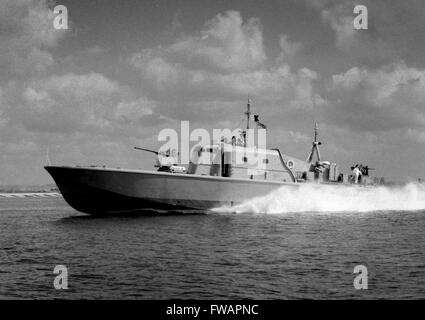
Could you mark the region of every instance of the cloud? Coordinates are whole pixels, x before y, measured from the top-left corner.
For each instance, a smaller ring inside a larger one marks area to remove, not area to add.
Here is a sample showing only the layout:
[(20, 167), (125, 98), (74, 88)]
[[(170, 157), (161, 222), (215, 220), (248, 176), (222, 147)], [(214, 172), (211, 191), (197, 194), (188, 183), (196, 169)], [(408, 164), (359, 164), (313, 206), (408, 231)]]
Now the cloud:
[(351, 43), (355, 40), (357, 32), (353, 26), (353, 17), (344, 15), (344, 10), (347, 14), (347, 11), (342, 9), (348, 6), (339, 5), (331, 9), (324, 9), (322, 12), (322, 18), (329, 24), (336, 34), (336, 42), (337, 46), (343, 48)]
[(402, 128), (416, 128), (425, 126), (425, 111), (423, 104), (425, 97), (425, 70), (410, 68), (401, 62), (376, 69), (371, 69), (355, 67), (343, 73), (335, 75), (330, 79), (327, 88), (327, 94), (323, 94), (327, 102), (328, 107), (327, 112), (329, 120), (339, 124), (343, 124), (356, 131), (373, 131), (392, 130)]
[(289, 135), (295, 143), (306, 142), (308, 142), (312, 140), (312, 137), (310, 137), (306, 134), (301, 132), (289, 130)]
[(150, 126), (157, 125), (165, 121), (164, 117), (156, 112), (157, 105), (156, 101), (150, 99), (146, 97), (141, 97), (140, 99), (133, 101), (124, 102), (120, 102), (116, 108), (114, 114), (116, 120), (125, 124), (142, 124)]
[[(157, 134), (163, 127), (178, 128), (181, 120), (190, 120), (191, 128), (235, 128), (243, 126), (243, 115), (248, 94), (253, 102), (253, 110), (269, 128), (270, 146), (281, 147), (284, 152), (304, 158), (311, 149), (313, 121), (318, 121), (324, 156), (329, 154), (350, 165), (354, 158), (382, 164), (381, 158), (390, 157), (402, 144), (413, 148), (424, 142), (424, 111), (425, 67), (398, 58), (409, 51), (414, 53), (419, 39), (420, 24), (406, 32), (404, 23), (397, 28), (383, 22), (397, 20), (395, 1), (365, 2), (373, 19), (369, 23), (370, 29), (363, 34), (353, 30), (354, 1), (312, 1), (324, 29), (313, 33), (311, 37), (323, 38), (322, 30), (331, 31), (335, 45), (323, 51), (327, 59), (304, 51), (308, 37), (299, 42), (293, 33), (285, 34), (282, 29), (264, 35), (261, 21), (255, 17), (244, 17), (236, 10), (222, 12), (204, 23), (202, 27), (186, 34), (191, 23), (186, 11), (177, 12), (170, 27), (175, 29), (164, 38), (176, 38), (171, 42), (126, 53), (126, 64), (115, 69), (114, 63), (122, 61), (114, 48), (103, 42), (101, 47), (95, 44), (85, 48), (84, 39), (93, 39), (97, 33), (91, 34), (90, 25), (83, 25), (88, 34), (79, 44), (67, 43), (66, 50), (55, 50), (67, 33), (52, 29), (52, 12), (45, 1), (39, 0), (0, 1), (0, 144), (3, 151), (1, 173), (25, 167), (28, 172), (37, 171), (41, 165), (46, 147), (52, 146), (52, 157), (69, 164), (82, 163), (109, 163), (109, 158), (121, 167), (126, 164), (129, 146), (158, 147)], [(321, 72), (299, 67), (304, 60)], [(335, 68), (328, 68), (327, 63), (335, 58), (339, 59)], [(14, 180), (13, 173), (2, 174), (1, 179)], [(406, 12), (410, 14), (419, 8), (411, 4)], [(135, 157), (133, 163), (137, 168), (142, 158)], [(398, 154), (398, 164), (405, 160)], [(318, 60), (310, 64), (309, 59)]]
[(294, 42), (289, 40), (287, 35), (281, 35), (280, 38), (279, 44), (281, 49), (281, 53), (278, 58), (278, 62), (280, 63), (289, 62), (298, 54), (301, 49), (302, 45), (300, 42)]
[(425, 130), (423, 129), (414, 129), (408, 128), (405, 134), (408, 139), (418, 142), (422, 144), (425, 144)]
[(328, 23), (335, 32), (336, 42), (336, 46), (344, 52), (351, 55), (351, 57), (363, 62), (374, 63), (388, 63), (392, 57), (396, 56), (397, 54), (383, 39), (374, 32), (370, 32), (369, 30), (356, 30), (353, 25), (354, 16), (353, 9), (357, 4), (352, 2), (343, 2), (328, 9), (322, 9), (322, 17), (324, 21)]
[(282, 52), (272, 65), (265, 66), (266, 56), (264, 49), (261, 25), (257, 17), (244, 21), (239, 12), (229, 11), (206, 22), (199, 35), (187, 36), (167, 46), (143, 50), (132, 55), (129, 60), (131, 66), (140, 72), (142, 86), (158, 104), (158, 110), (165, 116), (176, 119), (189, 119), (193, 121), (208, 122), (211, 118), (211, 111), (228, 116), (235, 116), (243, 112), (244, 104), (249, 94), (256, 103), (264, 105), (263, 111), (273, 117), (285, 111), (282, 104), (289, 110), (294, 109), (305, 110), (313, 107), (320, 98), (314, 93), (312, 82), (319, 78), (317, 73), (306, 68), (295, 71), (291, 70), (289, 62), (301, 47), (301, 43), (289, 41), (287, 36), (282, 35), (280, 42)]
[(54, 149), (63, 146), (56, 154), (57, 159), (69, 164), (83, 160), (102, 161), (107, 158), (113, 160), (124, 154), (124, 149), (128, 148), (125, 142), (135, 144), (134, 139), (152, 137), (152, 127), (165, 121), (155, 110), (155, 102), (144, 96), (144, 92), (132, 89), (99, 72), (84, 69), (80, 64), (90, 58), (94, 59), (104, 54), (108, 50), (95, 45), (88, 48), (70, 50), (64, 58), (58, 58), (52, 53), (68, 32), (53, 29), (53, 13), (49, 6), (50, 2), (42, 0), (5, 0), (0, 2), (0, 130), (2, 157), (0, 168), (1, 180), (23, 183), (36, 183), (42, 176), (46, 181), (47, 175), (39, 169), (42, 165), (46, 148), (50, 146)]
[(55, 75), (31, 81), (23, 87), (16, 85), (9, 89), (9, 100), (10, 106), (7, 111), (12, 123), (21, 124), (29, 131), (50, 132), (69, 132), (82, 129), (89, 126), (96, 126), (100, 127), (109, 125), (107, 118), (107, 112), (118, 98), (119, 85), (96, 73), (81, 75), (70, 73), (59, 76)]
[(207, 66), (219, 71), (230, 72), (250, 70), (261, 67), (266, 59), (264, 48), (260, 21), (255, 18), (251, 18), (244, 22), (239, 12), (235, 11), (228, 11), (223, 14), (219, 14), (214, 18), (206, 22), (204, 27), (199, 36), (187, 37), (176, 42), (168, 48), (169, 52), (184, 61), (191, 60), (191, 63), (195, 63), (203, 67)]
[[(422, 53), (422, 48), (416, 44), (423, 41), (423, 35), (425, 31), (425, 24), (423, 24), (423, 13), (425, 9), (425, 3), (421, 0), (411, 0), (403, 3), (397, 0), (365, 0), (361, 2), (354, 0), (305, 0), (319, 11), (323, 21), (335, 33), (335, 44), (336, 48), (346, 54), (345, 59), (361, 65), (366, 65), (376, 67), (391, 63), (397, 60), (401, 60), (425, 66), (425, 62)], [(356, 30), (352, 24), (356, 15), (352, 12), (357, 5), (367, 6), (369, 21), (367, 30)]]
[[(78, 131), (107, 133), (112, 130), (115, 124), (119, 126), (119, 121), (124, 120), (141, 122), (145, 116), (153, 116), (154, 102), (142, 97), (135, 101), (124, 87), (100, 74), (94, 72), (86, 74), (78, 74), (70, 73), (59, 76), (55, 75), (31, 81), (23, 86), (16, 85), (9, 87), (7, 91), (8, 99), (8, 106), (5, 111), (12, 125), (23, 125), (26, 130), (36, 132), (46, 132), (73, 133)], [(150, 125), (147, 119), (145, 124)]]
[(38, 0), (3, 0), (0, 3), (0, 63), (4, 76), (25, 75), (42, 72), (54, 64), (54, 59), (47, 49), (55, 46), (61, 38), (65, 35), (64, 31), (55, 30), (53, 26), (54, 13), (48, 6), (46, 1)]

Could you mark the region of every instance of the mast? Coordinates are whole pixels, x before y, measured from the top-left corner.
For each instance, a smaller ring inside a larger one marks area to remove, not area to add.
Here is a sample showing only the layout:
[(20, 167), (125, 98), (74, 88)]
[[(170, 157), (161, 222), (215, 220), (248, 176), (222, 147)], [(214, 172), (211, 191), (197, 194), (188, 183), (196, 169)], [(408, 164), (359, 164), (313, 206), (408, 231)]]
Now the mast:
[(250, 113), (251, 101), (249, 97), (248, 96), (247, 108), (247, 112), (245, 113), (247, 116), (247, 125), (246, 129), (248, 130), (249, 128), (249, 124), (251, 112)]
[(314, 134), (314, 140), (312, 144), (312, 149), (307, 159), (307, 162), (310, 163), (312, 162), (314, 154), (315, 152), (317, 155), (317, 161), (320, 162), (321, 160), (320, 152), (319, 149), (319, 145), (323, 144), (322, 143), (318, 141), (318, 125), (319, 124), (315, 123)]
[(245, 148), (247, 145), (247, 137), (248, 131), (250, 127), (250, 123), (251, 109), (251, 101), (248, 95), (247, 110), (245, 113), (247, 117), (246, 129), (244, 133), (244, 142)]
[(246, 117), (246, 129), (243, 131), (242, 132), (243, 141), (245, 148), (248, 144), (248, 140), (247, 136), (249, 128), (249, 118), (251, 118), (251, 100), (248, 95), (248, 102), (246, 106), (246, 113), (245, 111)]

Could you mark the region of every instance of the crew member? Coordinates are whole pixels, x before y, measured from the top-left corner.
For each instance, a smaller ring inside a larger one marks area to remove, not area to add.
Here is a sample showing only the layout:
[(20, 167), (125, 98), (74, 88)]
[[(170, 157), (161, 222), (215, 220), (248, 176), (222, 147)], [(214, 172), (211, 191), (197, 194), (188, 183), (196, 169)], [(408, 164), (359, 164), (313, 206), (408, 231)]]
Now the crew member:
[(164, 171), (169, 172), (172, 165), (173, 166), (176, 162), (176, 150), (174, 149), (171, 151), (169, 148), (168, 150), (159, 152), (158, 155), (159, 168), (158, 171)]
[(358, 165), (356, 165), (353, 170), (354, 179), (354, 183), (357, 184), (359, 182), (359, 178), (360, 178), (362, 174), (361, 170), (360, 170)]
[(232, 143), (232, 146), (235, 146), (236, 144), (236, 137), (234, 136), (232, 136), (232, 141), (231, 139)]

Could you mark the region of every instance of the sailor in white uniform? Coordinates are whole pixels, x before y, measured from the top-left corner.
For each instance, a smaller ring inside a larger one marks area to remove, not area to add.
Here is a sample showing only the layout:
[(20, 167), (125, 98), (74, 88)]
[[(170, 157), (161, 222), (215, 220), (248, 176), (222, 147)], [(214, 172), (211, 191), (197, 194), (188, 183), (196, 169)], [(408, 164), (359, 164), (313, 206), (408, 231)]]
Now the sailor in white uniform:
[(357, 167), (359, 166), (355, 166), (354, 170), (353, 168), (354, 179), (354, 183), (357, 184), (359, 181), (360, 176), (362, 175), (361, 170)]

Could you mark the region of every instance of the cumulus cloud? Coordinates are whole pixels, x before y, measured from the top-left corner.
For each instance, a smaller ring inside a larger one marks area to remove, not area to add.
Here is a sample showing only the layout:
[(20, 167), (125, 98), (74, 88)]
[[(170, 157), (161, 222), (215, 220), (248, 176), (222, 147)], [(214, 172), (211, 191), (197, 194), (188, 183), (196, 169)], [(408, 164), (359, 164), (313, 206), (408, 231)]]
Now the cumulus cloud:
[(154, 126), (165, 122), (167, 119), (156, 111), (157, 105), (156, 101), (150, 99), (144, 96), (134, 101), (124, 101), (119, 103), (115, 110), (114, 115), (115, 119), (120, 123), (137, 125), (142, 124), (146, 126)]
[[(302, 69), (296, 73), (292, 72), (288, 65), (279, 65), (272, 70), (264, 68), (259, 70), (230, 73), (216, 73), (205, 70), (196, 69), (192, 69), (190, 65), (185, 65), (171, 62), (167, 59), (155, 57), (150, 58), (145, 56), (133, 64), (140, 69), (142, 77), (147, 81), (151, 82), (161, 94), (177, 93), (186, 94), (186, 98), (201, 99), (206, 99), (214, 97), (221, 97), (228, 99), (243, 97), (250, 94), (272, 100), (284, 96), (288, 97), (293, 96), (293, 90), (297, 88), (301, 92), (309, 89), (309, 81), (317, 78), (317, 73), (308, 69)], [(168, 58), (172, 61), (172, 56)]]
[[(133, 120), (139, 101), (143, 110), (143, 93), (133, 95), (128, 88), (97, 72), (77, 73), (65, 68), (59, 74), (57, 64), (51, 51), (68, 32), (63, 30), (56, 30), (53, 26), (54, 14), (50, 2), (43, 0), (5, 0), (0, 2), (0, 64), (2, 72), (0, 76), (0, 124), (3, 128), (3, 139), (8, 139), (13, 136), (17, 139), (25, 139), (25, 132), (35, 132), (74, 133), (80, 130), (107, 132), (116, 124), (120, 125), (120, 119), (127, 116)], [(86, 56), (100, 55), (105, 50), (99, 46), (94, 45), (84, 51)], [(143, 121), (144, 112), (139, 112), (138, 121)], [(20, 132), (11, 133), (17, 128), (22, 128)]]
[(298, 131), (294, 131), (290, 130), (289, 133), (290, 137), (292, 138), (295, 143), (304, 142), (308, 142), (312, 140), (312, 137), (310, 137), (306, 134)]
[(353, 8), (358, 4), (350, 1), (351, 2), (342, 2), (330, 8), (322, 10), (322, 17), (324, 21), (328, 23), (335, 33), (336, 43), (337, 48), (357, 59), (361, 61), (374, 62), (388, 62), (390, 58), (397, 54), (390, 46), (379, 37), (376, 37), (376, 33), (363, 30), (356, 30), (353, 25), (354, 16), (353, 13)]
[(356, 67), (343, 73), (335, 75), (330, 79), (327, 89), (327, 99), (330, 107), (327, 111), (333, 122), (342, 123), (356, 131), (368, 131), (391, 130), (402, 128), (416, 128), (425, 126), (425, 111), (423, 104), (425, 97), (425, 71), (409, 67), (402, 63), (398, 63), (375, 69), (360, 68)]
[(11, 87), (8, 91), (9, 108), (5, 111), (13, 124), (21, 124), (29, 131), (66, 133), (80, 130), (106, 132), (119, 120), (142, 121), (144, 116), (152, 116), (155, 103), (143, 97), (133, 101), (125, 89), (117, 83), (98, 73), (80, 74), (69, 73), (64, 75), (54, 75), (27, 83), (24, 89)]
[(168, 48), (169, 52), (184, 60), (189, 59), (193, 63), (198, 63), (203, 68), (209, 66), (219, 70), (228, 72), (241, 71), (258, 68), (262, 66), (266, 58), (263, 43), (263, 39), (260, 22), (257, 18), (252, 18), (244, 22), (240, 13), (236, 11), (228, 11), (223, 14), (219, 14), (214, 18), (208, 21), (199, 36), (187, 37), (178, 41)]
[(17, 124), (22, 124), (27, 130), (34, 131), (61, 132), (68, 132), (81, 129), (88, 126), (108, 126), (107, 115), (108, 111), (118, 99), (118, 85), (99, 74), (93, 73), (81, 75), (71, 73), (59, 76), (54, 75), (49, 77), (31, 81), (25, 85), (25, 89), (17, 84), (9, 88), (9, 107), (6, 111), (12, 123)]
[(40, 0), (4, 0), (0, 2), (0, 65), (5, 75), (11, 76), (16, 75), (26, 75), (43, 71), (54, 64), (54, 59), (47, 49), (56, 45), (60, 39), (65, 35), (65, 32), (54, 29), (53, 24), (54, 15), (52, 10), (48, 6), (46, 1)]
[(300, 42), (296, 42), (290, 41), (287, 35), (281, 35), (279, 43), (281, 49), (281, 53), (278, 58), (278, 62), (281, 63), (287, 63), (291, 61), (299, 52), (301, 49), (302, 45)]
[[(1, 172), (9, 172), (15, 160), (23, 166), (28, 165), (28, 158), (43, 158), (45, 146), (56, 146), (57, 158), (73, 164), (83, 159), (96, 164), (111, 158), (120, 166), (126, 159), (128, 144), (157, 148), (156, 135), (163, 126), (178, 128), (180, 120), (191, 120), (191, 128), (237, 128), (244, 124), (240, 122), (248, 94), (253, 101), (253, 112), (260, 114), (270, 131), (270, 145), (283, 147), (286, 153), (305, 157), (310, 148), (313, 121), (319, 121), (324, 152), (349, 163), (356, 156), (377, 162), (382, 155), (391, 154), (396, 146), (423, 143), (425, 118), (423, 105), (425, 88), (425, 70), (396, 58), (402, 52), (397, 48), (403, 48), (401, 37), (395, 39), (396, 47), (389, 39), (385, 19), (393, 20), (395, 9), (389, 9), (379, 0), (386, 17), (377, 16), (373, 2), (366, 1), (369, 11), (386, 28), (379, 29), (376, 22), (371, 24), (368, 33), (355, 32), (352, 25), (354, 0), (316, 0), (312, 2), (323, 22), (335, 37), (335, 48), (331, 48), (331, 57), (340, 56), (343, 61), (331, 77), (307, 68), (293, 67), (305, 58), (305, 43), (279, 29), (274, 36), (266, 39), (260, 19), (253, 17), (244, 17), (235, 10), (221, 13), (207, 21), (200, 30), (192, 30), (191, 35), (183, 34), (170, 43), (142, 49), (129, 55), (123, 72), (111, 68), (109, 62), (120, 60), (110, 48), (91, 44), (91, 48), (77, 47), (61, 58), (52, 53), (66, 33), (52, 29), (52, 12), (44, 0), (6, 0), (0, 2), (0, 134), (0, 145), (3, 150)], [(182, 30), (186, 22), (178, 18), (174, 28)], [(265, 43), (275, 42), (276, 51), (265, 49)], [(133, 76), (141, 82), (132, 84)], [(374, 60), (375, 66), (366, 62)], [(33, 172), (36, 164), (30, 166)]]
[[(205, 26), (199, 35), (187, 36), (167, 46), (144, 50), (133, 55), (130, 59), (130, 64), (140, 72), (143, 87), (148, 88), (151, 95), (158, 103), (158, 108), (165, 115), (175, 119), (208, 120), (211, 116), (211, 110), (233, 116), (242, 112), (244, 102), (249, 94), (256, 102), (264, 104), (264, 112), (280, 113), (284, 111), (283, 105), (289, 109), (300, 109), (311, 108), (319, 98), (314, 94), (312, 82), (318, 78), (317, 72), (304, 68), (296, 71), (292, 71), (288, 63), (301, 47), (300, 43), (290, 41), (283, 35), (280, 40), (281, 53), (272, 66), (265, 66), (266, 56), (264, 51), (263, 36), (260, 21), (254, 17), (244, 21), (239, 12), (229, 11), (206, 22)], [(234, 105), (238, 100), (240, 109), (234, 111)]]
[[(346, 59), (362, 65), (377, 66), (390, 63), (401, 59), (408, 62), (423, 62), (421, 47), (416, 44), (422, 42), (425, 29), (423, 22), (423, 15), (425, 4), (422, 0), (411, 0), (407, 2), (401, 2), (397, 0), (365, 0), (361, 2), (354, 0), (305, 0), (317, 9), (321, 15), (324, 24), (328, 25), (335, 35), (335, 47), (347, 55)], [(353, 25), (354, 16), (353, 9), (358, 5), (367, 6), (369, 21), (367, 30), (356, 30)]]

